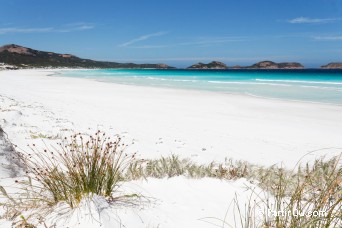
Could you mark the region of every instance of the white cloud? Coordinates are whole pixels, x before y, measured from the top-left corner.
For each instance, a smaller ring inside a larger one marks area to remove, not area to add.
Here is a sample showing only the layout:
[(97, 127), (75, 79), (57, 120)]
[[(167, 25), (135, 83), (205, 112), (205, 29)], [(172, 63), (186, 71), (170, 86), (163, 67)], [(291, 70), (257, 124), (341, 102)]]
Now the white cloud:
[(141, 45), (139, 46), (129, 46), (130, 48), (143, 49), (148, 49), (163, 48), (167, 48), (172, 46), (174, 45)]
[(316, 40), (331, 41), (337, 41), (342, 40), (342, 36), (314, 36), (316, 37), (312, 37)]
[(92, 24), (86, 23), (82, 23), (83, 22), (79, 23), (74, 23), (68, 24), (59, 29), (56, 29), (57, 32), (67, 32), (78, 31), (87, 30), (95, 28), (96, 27)]
[(119, 45), (119, 47), (126, 47), (131, 45), (132, 44), (145, 40), (147, 40), (153, 37), (163, 36), (164, 35), (168, 33), (166, 32), (161, 31), (161, 32), (154, 33), (141, 36), (137, 38), (133, 39), (129, 41)]
[(23, 28), (9, 27), (7, 28), (0, 28), (0, 34), (15, 33), (41, 33), (54, 31), (52, 27), (46, 28)]
[(156, 34), (151, 34), (143, 36), (120, 45), (119, 46), (119, 47), (123, 47), (138, 48), (143, 49), (164, 48), (176, 47), (185, 46), (191, 46), (206, 47), (216, 45), (218, 45), (229, 42), (236, 42), (248, 40), (248, 37), (199, 37), (186, 42), (182, 42), (169, 44), (153, 45), (142, 45), (132, 46), (131, 44), (147, 39), (154, 36), (158, 36), (166, 34), (167, 33), (154, 33)]
[(340, 18), (313, 18), (303, 17), (299, 17), (297, 18), (296, 18), (288, 20), (289, 23), (296, 24), (315, 24), (330, 23), (334, 22), (338, 20), (340, 20)]
[(193, 41), (180, 43), (177, 45), (193, 45), (204, 46), (208, 46), (220, 44), (230, 42), (235, 42), (244, 41), (248, 39), (248, 37), (206, 37), (208, 38), (203, 38), (197, 39)]
[(46, 27), (38, 28), (40, 27), (32, 28), (28, 28), (10, 27), (0, 28), (0, 34), (4, 34), (23, 33), (36, 33), (61, 32), (69, 32), (86, 30), (95, 28), (96, 27), (92, 24), (82, 23), (77, 23), (75, 24), (70, 24), (59, 27)]

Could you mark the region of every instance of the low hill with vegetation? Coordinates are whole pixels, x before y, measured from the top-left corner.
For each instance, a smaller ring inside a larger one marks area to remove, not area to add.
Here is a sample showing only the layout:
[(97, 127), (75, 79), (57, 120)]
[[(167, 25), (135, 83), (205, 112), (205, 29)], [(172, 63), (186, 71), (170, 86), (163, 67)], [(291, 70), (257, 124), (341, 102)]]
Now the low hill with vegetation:
[(44, 67), (55, 68), (65, 68), (63, 67), (72, 68), (140, 68), (138, 69), (145, 68), (169, 69), (174, 68), (165, 64), (145, 64), (125, 63), (121, 63), (105, 61), (98, 61), (87, 59), (83, 59), (73, 55), (69, 54), (62, 54), (51, 52), (41, 51), (13, 44), (0, 47), (0, 62), (2, 63), (20, 68), (40, 68)]

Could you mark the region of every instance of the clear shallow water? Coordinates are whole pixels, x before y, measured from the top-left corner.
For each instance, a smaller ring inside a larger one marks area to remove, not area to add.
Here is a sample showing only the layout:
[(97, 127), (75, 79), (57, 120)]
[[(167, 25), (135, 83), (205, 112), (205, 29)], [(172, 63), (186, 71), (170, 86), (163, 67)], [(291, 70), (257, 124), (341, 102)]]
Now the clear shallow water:
[(297, 70), (133, 70), (112, 69), (108, 70), (87, 70), (63, 71), (56, 76), (69, 77), (86, 78), (106, 82), (132, 85), (149, 86), (212, 91), (241, 94), (245, 94), (262, 97), (325, 103), (342, 104), (342, 70), (321, 70), (317, 69)]

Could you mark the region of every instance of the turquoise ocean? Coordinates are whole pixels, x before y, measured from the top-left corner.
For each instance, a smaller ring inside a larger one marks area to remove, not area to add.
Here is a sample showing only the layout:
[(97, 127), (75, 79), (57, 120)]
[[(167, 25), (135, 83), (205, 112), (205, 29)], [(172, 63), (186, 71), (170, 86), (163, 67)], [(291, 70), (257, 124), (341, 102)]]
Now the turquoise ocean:
[(311, 102), (326, 103), (342, 105), (342, 70), (305, 69), (301, 70), (182, 70), (130, 69), (108, 69), (104, 70), (84, 70), (62, 71), (54, 76), (84, 78), (91, 79), (103, 82), (131, 85), (161, 87), (192, 90), (200, 90), (227, 93), (241, 94), (260, 97)]

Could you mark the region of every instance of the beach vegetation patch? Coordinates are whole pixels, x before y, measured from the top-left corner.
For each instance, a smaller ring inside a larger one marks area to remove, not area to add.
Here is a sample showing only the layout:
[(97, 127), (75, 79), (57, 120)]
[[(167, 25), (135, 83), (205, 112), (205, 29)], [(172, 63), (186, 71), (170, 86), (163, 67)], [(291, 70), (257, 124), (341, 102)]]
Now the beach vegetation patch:
[(30, 135), (31, 139), (48, 139), (53, 140), (60, 139), (60, 137), (57, 133), (57, 135), (51, 135), (39, 133), (33, 132), (31, 130)]
[(144, 159), (136, 160), (130, 164), (127, 170), (126, 175), (126, 179), (136, 180), (136, 179), (152, 177), (155, 178), (169, 178), (177, 176), (183, 176), (191, 178), (202, 178), (207, 177), (230, 180), (247, 177), (248, 175), (248, 171), (254, 167), (253, 165), (247, 162), (239, 161), (234, 161), (231, 159), (225, 159), (225, 163), (220, 163), (212, 162), (208, 164), (198, 164), (190, 159), (181, 157), (173, 154), (167, 157), (161, 157), (157, 159)]

